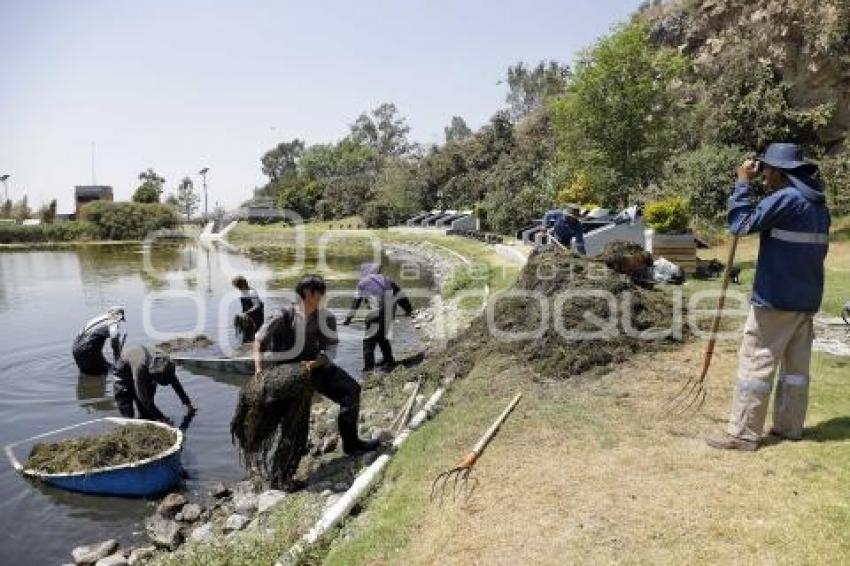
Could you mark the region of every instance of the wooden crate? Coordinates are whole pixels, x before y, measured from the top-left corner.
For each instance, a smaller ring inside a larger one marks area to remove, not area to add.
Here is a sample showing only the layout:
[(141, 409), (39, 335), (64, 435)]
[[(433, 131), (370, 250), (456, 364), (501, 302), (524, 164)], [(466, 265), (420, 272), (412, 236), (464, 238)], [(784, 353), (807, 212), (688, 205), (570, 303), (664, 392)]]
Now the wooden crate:
[(656, 234), (651, 230), (646, 231), (646, 245), (647, 249), (656, 258), (664, 258), (682, 267), (686, 273), (693, 274), (697, 268), (696, 243), (692, 234)]

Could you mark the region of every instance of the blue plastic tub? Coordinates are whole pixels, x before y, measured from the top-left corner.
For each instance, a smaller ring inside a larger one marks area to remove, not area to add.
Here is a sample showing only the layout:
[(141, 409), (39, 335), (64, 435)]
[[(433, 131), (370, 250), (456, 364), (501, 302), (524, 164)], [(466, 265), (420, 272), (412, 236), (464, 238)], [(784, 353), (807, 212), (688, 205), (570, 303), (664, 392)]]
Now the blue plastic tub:
[[(181, 431), (164, 423), (115, 417), (105, 417), (64, 428), (11, 444), (6, 447), (6, 452), (14, 468), (25, 476), (66, 490), (90, 494), (135, 497), (151, 496), (167, 491), (181, 480), (181, 453), (184, 439)], [(15, 449), (29, 445), (30, 449), (36, 441), (57, 441), (68, 437), (72, 431), (78, 433), (88, 429), (107, 429), (120, 425), (143, 426), (156, 426), (170, 430), (177, 437), (174, 445), (157, 455), (137, 462), (73, 473), (56, 473), (50, 474), (24, 468), (15, 454)]]

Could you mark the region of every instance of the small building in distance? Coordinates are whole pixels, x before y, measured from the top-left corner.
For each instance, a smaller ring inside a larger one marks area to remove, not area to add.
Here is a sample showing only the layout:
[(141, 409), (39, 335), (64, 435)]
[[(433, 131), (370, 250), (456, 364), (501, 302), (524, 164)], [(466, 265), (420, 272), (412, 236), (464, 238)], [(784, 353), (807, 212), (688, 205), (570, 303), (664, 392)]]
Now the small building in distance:
[(113, 190), (111, 186), (99, 185), (89, 185), (87, 186), (75, 186), (75, 216), (79, 217), (80, 210), (82, 206), (90, 202), (101, 200), (106, 201), (113, 201)]

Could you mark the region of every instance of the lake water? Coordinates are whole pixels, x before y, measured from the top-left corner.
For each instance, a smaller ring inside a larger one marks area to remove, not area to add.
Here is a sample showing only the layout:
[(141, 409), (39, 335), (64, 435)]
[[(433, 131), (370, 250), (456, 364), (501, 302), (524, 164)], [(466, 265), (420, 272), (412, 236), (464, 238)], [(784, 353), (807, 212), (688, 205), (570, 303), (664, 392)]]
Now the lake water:
[[(229, 278), (243, 272), (266, 300), (266, 313), (290, 299), (275, 294), (291, 289), (297, 272), (312, 271), (318, 266), (292, 267), (290, 259), (257, 262), (224, 247), (192, 244), (144, 248), (140, 245), (92, 245), (57, 251), (0, 251), (0, 444), (6, 444), (83, 421), (118, 414), (112, 399), (110, 377), (80, 377), (70, 353), (72, 340), (85, 321), (115, 304), (126, 306), (128, 344), (156, 344), (168, 333), (206, 333), (226, 350), (237, 342), (229, 325), (238, 307)], [(0, 467), (0, 564), (31, 565), (68, 563), (73, 546), (115, 538), (128, 545), (144, 543), (143, 520), (155, 508), (152, 501), (78, 495), (26, 481), (7, 462)], [(183, 457), (188, 492), (202, 493), (214, 482), (241, 479), (244, 474), (230, 441), (229, 424), (242, 376), (198, 375), (178, 367), (178, 376), (200, 410), (188, 429)], [(410, 288), (429, 289), (434, 286), (426, 266), (385, 260), (386, 272)], [(342, 327), (337, 363), (357, 377), (362, 361), (359, 330)], [(330, 274), (331, 289), (352, 291), (360, 259), (330, 261), (320, 269)], [(398, 354), (418, 347), (415, 331), (406, 319), (396, 324), (394, 341)], [(183, 409), (170, 388), (160, 388), (156, 403), (178, 423)], [(330, 305), (342, 309), (349, 301), (340, 297)]]

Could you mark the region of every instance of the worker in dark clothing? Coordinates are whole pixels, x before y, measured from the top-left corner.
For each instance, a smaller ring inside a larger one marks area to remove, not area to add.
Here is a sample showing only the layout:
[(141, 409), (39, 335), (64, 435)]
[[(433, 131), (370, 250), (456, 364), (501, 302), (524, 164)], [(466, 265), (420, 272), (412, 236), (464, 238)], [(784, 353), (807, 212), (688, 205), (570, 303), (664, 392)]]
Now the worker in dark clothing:
[(255, 333), (263, 324), (265, 319), (264, 305), (256, 290), (250, 287), (245, 277), (241, 275), (237, 275), (232, 280), (232, 284), (240, 293), (240, 300), (242, 312), (239, 316), (244, 322), (239, 325), (242, 332), (243, 343), (249, 343), (253, 342)]
[(586, 254), (585, 246), (582, 227), (578, 214), (578, 209), (569, 207), (565, 210), (565, 214), (556, 221), (552, 229), (552, 233), (555, 239), (563, 246), (569, 249), (572, 249), (572, 241), (575, 240), (577, 252), (582, 255)]
[(366, 331), (363, 343), (364, 371), (372, 371), (375, 367), (375, 347), (380, 347), (383, 357), (381, 365), (391, 369), (395, 363), (390, 342), (387, 336), (390, 325), (395, 315), (395, 305), (401, 306), (408, 317), (412, 315), (413, 309), (410, 301), (392, 279), (380, 273), (380, 266), (375, 263), (365, 263), (361, 267), (359, 280), (351, 308), (343, 323), (348, 326), (359, 308), (365, 300), (370, 311), (366, 315)]
[(143, 347), (127, 348), (115, 365), (114, 396), (121, 415), (128, 418), (135, 417), (134, 404), (138, 411), (138, 418), (166, 422), (171, 422), (159, 409), (154, 402), (157, 385), (170, 385), (186, 408), (188, 418), (195, 414), (196, 409), (177, 378), (173, 361), (160, 349)]
[[(358, 435), (358, 425), (361, 390), (360, 385), (344, 370), (333, 363), (338, 341), (335, 316), (321, 306), (327, 289), (325, 282), (320, 276), (311, 275), (301, 279), (295, 290), (300, 302), (270, 316), (256, 334), (254, 345), (255, 372), (262, 378), (264, 368), (281, 363), (302, 362), (308, 370), (315, 389), (340, 407), (337, 423), (344, 451), (347, 455), (376, 450), (380, 442), (361, 440)], [(300, 451), (301, 457), (306, 451), (306, 437)]]
[(123, 331), (121, 323), (126, 319), (123, 307), (112, 307), (107, 312), (88, 321), (75, 339), (72, 348), (73, 357), (81, 373), (89, 375), (104, 375), (108, 373), (110, 366), (103, 354), (103, 347), (109, 338), (114, 360), (117, 361), (121, 354), (122, 338)]

